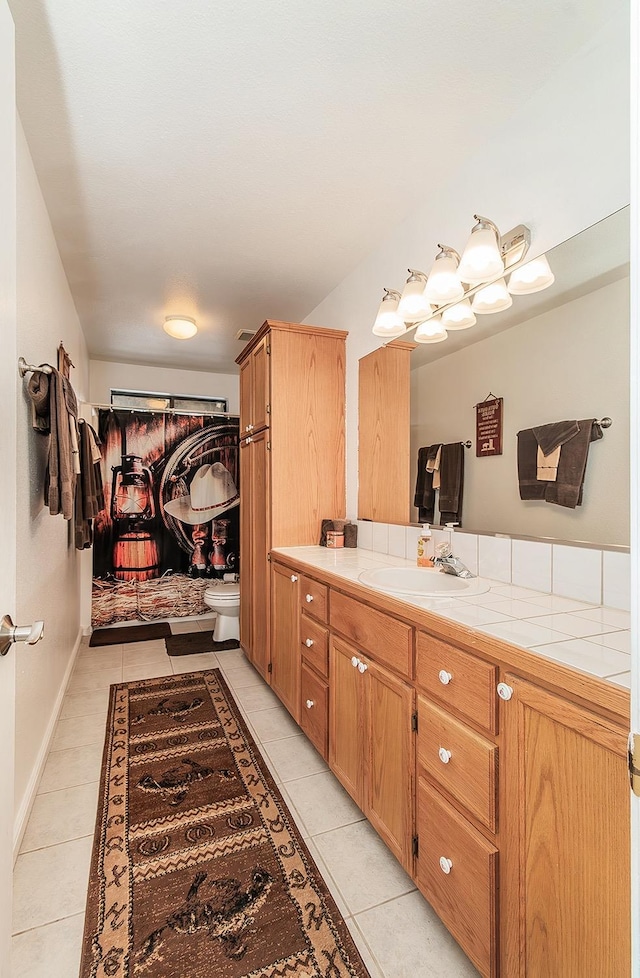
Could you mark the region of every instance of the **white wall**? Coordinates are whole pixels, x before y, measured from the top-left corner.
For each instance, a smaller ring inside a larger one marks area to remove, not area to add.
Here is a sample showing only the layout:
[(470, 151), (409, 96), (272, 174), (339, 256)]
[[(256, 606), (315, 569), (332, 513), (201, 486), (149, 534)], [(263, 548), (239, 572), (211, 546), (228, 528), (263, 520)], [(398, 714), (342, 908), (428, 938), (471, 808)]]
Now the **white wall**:
[(90, 365), (90, 385), (89, 398), (92, 403), (110, 404), (110, 389), (138, 390), (177, 395), (197, 395), (227, 398), (228, 410), (231, 414), (239, 414), (239, 374), (219, 374), (208, 372), (93, 360)]
[[(523, 222), (532, 229), (532, 257), (548, 250), (629, 203), (628, 154), (629, 68), (627, 16), (622, 11), (597, 38), (557, 72), (497, 134), (492, 134), (484, 145), (473, 148), (463, 162), (451, 160), (451, 180), (444, 186), (416, 188), (416, 212), (394, 227), (393, 215), (388, 215), (392, 233), (311, 312), (304, 322), (349, 330), (347, 345), (347, 515), (353, 519), (357, 510), (357, 360), (380, 344), (370, 331), (384, 286), (398, 288), (405, 280), (407, 267), (428, 268), (439, 242), (463, 248), (476, 212), (492, 218), (503, 230)], [(385, 200), (371, 201), (372, 206), (385, 207)], [(434, 133), (433, 152), (438, 152), (438, 138)]]
[[(22, 824), (47, 743), (76, 643), (79, 639), (80, 617), (79, 553), (73, 548), (73, 534), (62, 516), (50, 517), (43, 495), (47, 441), (30, 428), (30, 403), (23, 383), (18, 391), (17, 464), (18, 505), (16, 515), (17, 556), (17, 611), (20, 624), (45, 619), (45, 637), (36, 647), (17, 646), (15, 807), (17, 833)], [(56, 363), (57, 347), (61, 340), (73, 360), (72, 383), (80, 400), (88, 395), (88, 360), (87, 351), (22, 127), (18, 125), (17, 152), (17, 331), (18, 353), (31, 363)]]
[[(417, 448), (434, 442), (472, 439), (473, 447), (465, 452), (463, 527), (480, 532), (499, 532), (593, 542), (603, 545), (629, 545), (629, 278), (620, 280), (441, 359), (411, 371), (411, 433), (412, 487), (415, 483)], [(516, 431), (565, 418), (608, 417), (615, 422), (589, 450), (583, 505), (572, 510), (538, 501), (520, 501), (517, 484)], [(504, 399), (503, 455), (479, 459), (475, 457), (475, 406), (490, 390)]]

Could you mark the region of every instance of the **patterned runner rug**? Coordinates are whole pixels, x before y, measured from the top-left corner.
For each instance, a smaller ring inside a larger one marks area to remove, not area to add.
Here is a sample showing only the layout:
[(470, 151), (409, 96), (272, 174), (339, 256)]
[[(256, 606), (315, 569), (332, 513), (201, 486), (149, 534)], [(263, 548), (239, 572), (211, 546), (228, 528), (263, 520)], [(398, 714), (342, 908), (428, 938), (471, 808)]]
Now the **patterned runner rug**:
[(368, 973), (342, 919), (218, 670), (112, 685), (98, 813), (90, 877), (80, 978), (344, 978), (368, 978)]

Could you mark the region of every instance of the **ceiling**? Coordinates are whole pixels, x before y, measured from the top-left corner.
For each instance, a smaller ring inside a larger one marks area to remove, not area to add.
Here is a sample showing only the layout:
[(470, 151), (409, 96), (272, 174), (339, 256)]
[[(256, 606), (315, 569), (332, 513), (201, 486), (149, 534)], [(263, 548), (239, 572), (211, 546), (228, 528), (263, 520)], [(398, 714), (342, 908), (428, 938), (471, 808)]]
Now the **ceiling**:
[[(235, 370), (234, 360), (243, 344), (234, 338), (239, 329), (256, 329), (265, 318), (300, 321), (359, 263), (447, 171), (453, 161), (475, 149), (600, 28), (622, 0), (458, 0), (457, 5), (427, 0), (252, 0), (109, 0), (8, 0), (16, 23), (19, 110), (79, 315), (92, 357), (224, 372)], [(201, 330), (193, 341), (169, 339), (160, 329), (165, 315), (193, 315)]]

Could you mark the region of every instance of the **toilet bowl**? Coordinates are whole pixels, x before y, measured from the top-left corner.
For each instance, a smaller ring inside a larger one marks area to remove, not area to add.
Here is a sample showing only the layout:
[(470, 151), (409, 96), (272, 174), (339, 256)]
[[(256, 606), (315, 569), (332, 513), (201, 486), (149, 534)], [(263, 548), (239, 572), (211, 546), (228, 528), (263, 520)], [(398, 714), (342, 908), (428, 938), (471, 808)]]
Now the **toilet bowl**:
[(240, 583), (232, 583), (216, 582), (206, 589), (203, 596), (204, 603), (212, 610), (216, 612), (216, 618), (213, 635), (214, 642), (239, 639)]

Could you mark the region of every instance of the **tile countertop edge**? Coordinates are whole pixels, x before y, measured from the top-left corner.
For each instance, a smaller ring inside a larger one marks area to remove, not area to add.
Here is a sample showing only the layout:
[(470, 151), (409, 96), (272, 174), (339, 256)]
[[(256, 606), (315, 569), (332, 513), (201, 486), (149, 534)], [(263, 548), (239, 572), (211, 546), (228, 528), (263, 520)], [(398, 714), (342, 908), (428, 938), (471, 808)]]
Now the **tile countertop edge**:
[[(363, 584), (357, 578), (346, 574), (348, 557), (339, 556), (345, 554), (353, 556), (349, 566), (352, 573), (359, 552), (355, 549), (333, 551), (318, 547), (278, 547), (271, 550), (274, 558), (324, 581), (358, 600), (373, 603), (379, 610), (399, 617), (419, 628), (427, 630), (437, 638), (460, 645), (470, 652), (480, 653), (500, 661), (507, 671), (512, 670), (526, 680), (568, 693), (580, 699), (585, 705), (600, 709), (628, 726), (630, 711), (630, 690), (593, 673), (548, 657), (533, 649), (514, 644), (473, 626), (447, 617), (446, 609), (428, 609), (400, 595), (392, 595)], [(415, 566), (414, 562), (366, 550), (360, 551), (366, 564), (360, 569), (369, 569), (375, 566)], [(503, 583), (496, 581), (494, 587), (504, 587)]]

